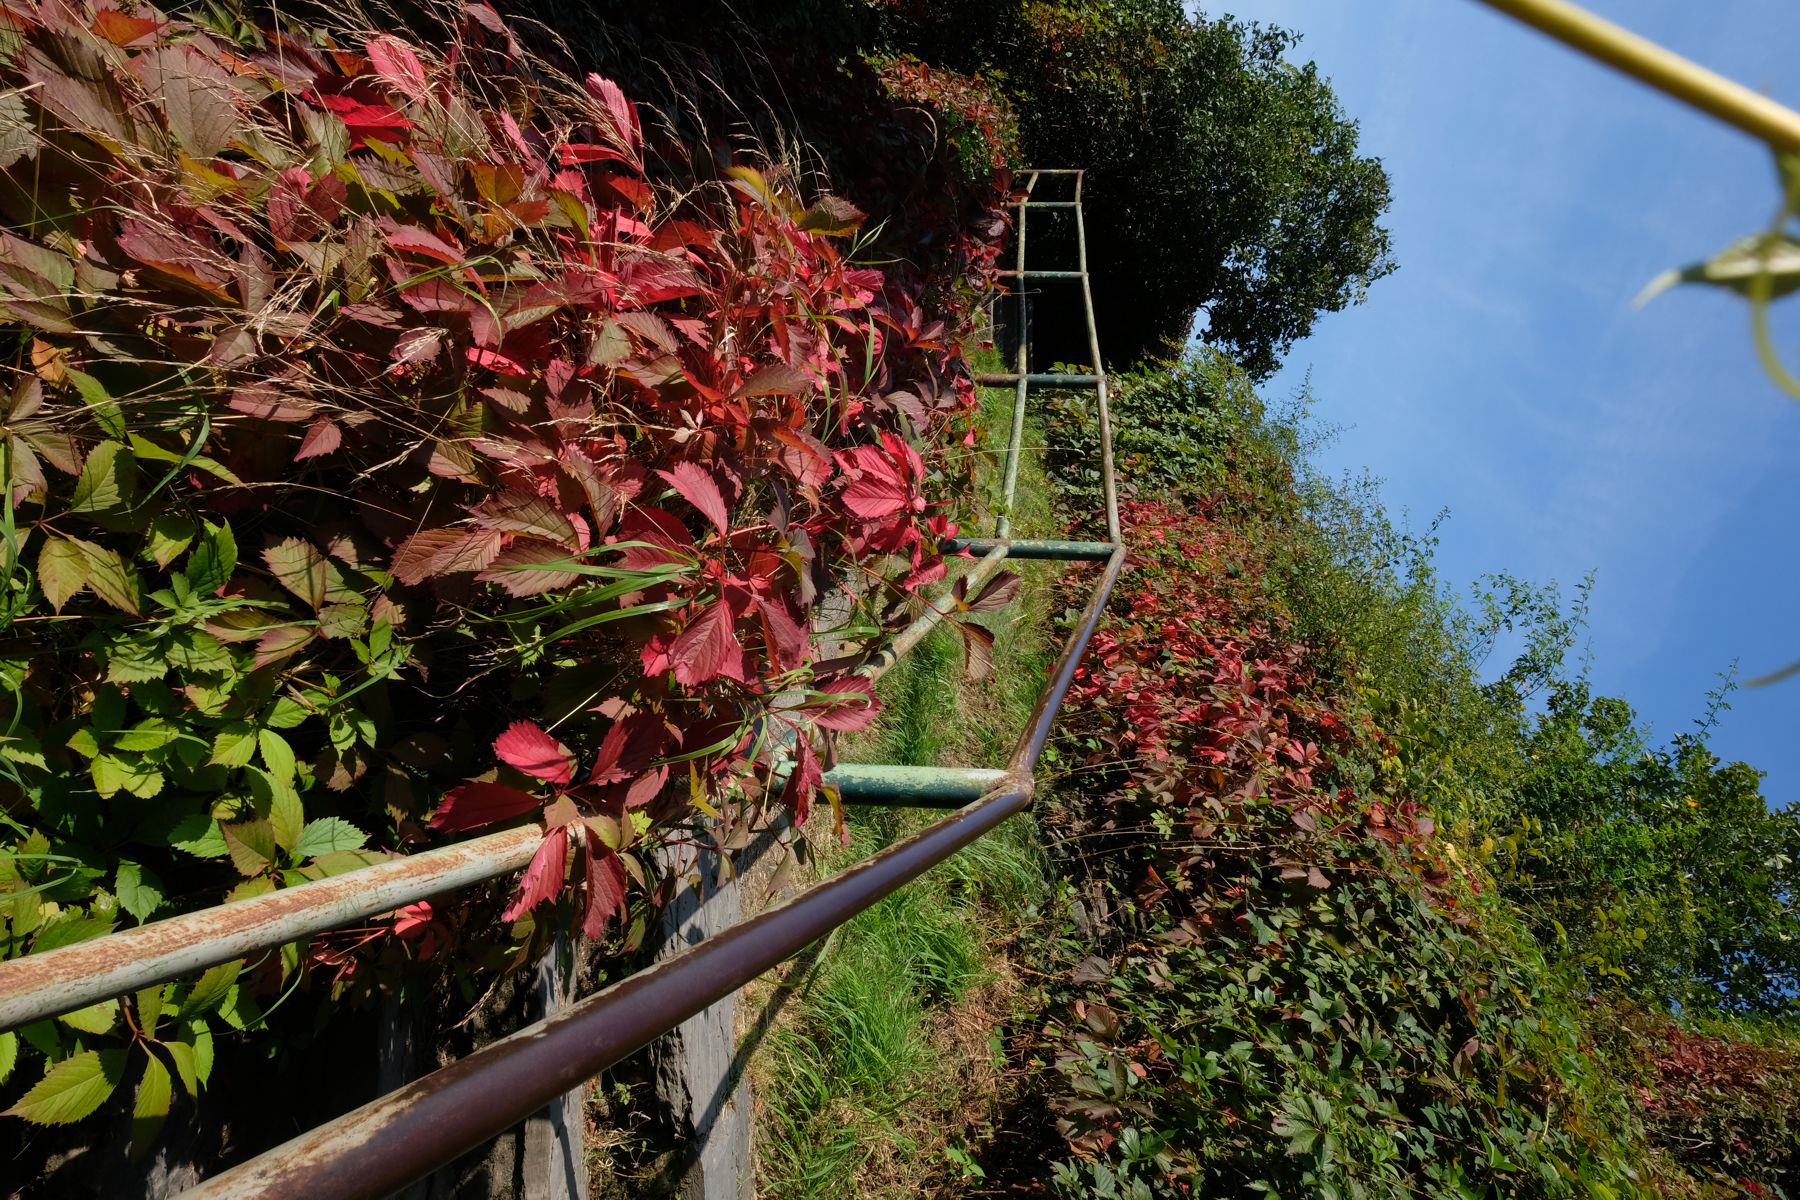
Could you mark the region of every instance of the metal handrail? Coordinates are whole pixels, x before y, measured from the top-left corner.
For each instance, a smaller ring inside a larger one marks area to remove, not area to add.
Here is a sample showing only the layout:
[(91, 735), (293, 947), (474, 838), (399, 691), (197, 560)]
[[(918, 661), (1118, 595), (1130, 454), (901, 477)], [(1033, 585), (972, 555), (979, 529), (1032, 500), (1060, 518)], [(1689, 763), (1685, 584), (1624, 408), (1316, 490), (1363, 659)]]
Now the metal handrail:
[[(1105, 562), (1104, 570), (1004, 770), (838, 763), (825, 777), (846, 799), (929, 807), (974, 800), (958, 811), (785, 903), (605, 989), (567, 1009), (197, 1186), (186, 1197), (382, 1196), (426, 1174), (514, 1124), (768, 970), (1030, 805), (1035, 764), (1122, 565), (1105, 375), (1069, 376), (1029, 372), (1028, 293), (1019, 288), (1017, 369), (1004, 380), (1016, 388), (996, 537), (950, 541), (944, 549), (980, 554), (962, 586), (976, 588), (1009, 558)], [(514, 872), (525, 866), (541, 841), (542, 830), (530, 824), (0, 964), (0, 1030), (23, 1025)], [(1010, 514), (1016, 495), (1028, 391), (1034, 385), (1096, 387), (1108, 542), (1010, 538)], [(1017, 200), (1016, 278), (1079, 277), (1096, 373), (1100, 363), (1087, 267), (1079, 169), (1028, 171), (1025, 193)], [(1078, 272), (1025, 271), (1025, 214), (1040, 176), (1074, 176)], [(878, 677), (957, 608), (946, 591), (865, 665)]]

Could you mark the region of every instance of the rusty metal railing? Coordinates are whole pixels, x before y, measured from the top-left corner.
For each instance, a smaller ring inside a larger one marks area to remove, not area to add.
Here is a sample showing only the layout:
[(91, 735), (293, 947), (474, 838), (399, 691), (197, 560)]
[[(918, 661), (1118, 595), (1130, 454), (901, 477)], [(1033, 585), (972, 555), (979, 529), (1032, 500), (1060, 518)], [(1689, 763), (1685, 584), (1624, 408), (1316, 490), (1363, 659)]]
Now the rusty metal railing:
[[(1010, 558), (1105, 562), (1091, 597), (1049, 675), (1048, 683), (1004, 769), (841, 764), (825, 776), (851, 802), (964, 807), (785, 903), (580, 1001), (569, 1008), (250, 1160), (183, 1194), (193, 1200), (257, 1197), (380, 1197), (406, 1186), (502, 1132), (778, 964), (1030, 805), (1035, 767), (1070, 682), (1123, 565), (1108, 404), (1087, 271), (1080, 170), (1032, 170), (1017, 205), (1013, 298), (1019, 327), (1015, 372), (978, 381), (1013, 385), (1014, 402), (995, 537), (952, 541), (946, 548), (980, 556), (966, 577), (974, 588)], [(535, 826), (525, 826), (0, 964), (0, 1030), (17, 1027), (520, 870), (543, 836)], [(1034, 385), (1096, 389), (1107, 542), (1010, 538), (1029, 391)], [(1032, 374), (1027, 323), (1031, 295), (1027, 283), (1038, 278), (1079, 279), (1093, 374)], [(1077, 270), (1026, 270), (1027, 213), (1037, 207), (1072, 210), (1076, 222)], [(954, 610), (946, 592), (872, 661), (874, 675), (888, 668)], [(1073, 177), (1073, 200), (1033, 201), (1043, 177)]]

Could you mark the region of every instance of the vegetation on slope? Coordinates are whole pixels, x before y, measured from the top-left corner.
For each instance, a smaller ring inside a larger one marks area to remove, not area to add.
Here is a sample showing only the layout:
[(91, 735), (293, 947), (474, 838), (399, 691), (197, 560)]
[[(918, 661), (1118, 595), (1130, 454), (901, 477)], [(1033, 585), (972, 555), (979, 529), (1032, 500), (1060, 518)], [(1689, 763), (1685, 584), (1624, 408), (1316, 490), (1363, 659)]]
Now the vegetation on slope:
[[(1049, 1183), (1064, 1195), (1494, 1196), (1780, 1196), (1794, 1191), (1800, 1143), (1784, 1112), (1799, 1085), (1794, 1026), (1772, 1014), (1791, 1013), (1800, 933), (1793, 863), (1800, 813), (1765, 808), (1749, 767), (1719, 764), (1704, 748), (1704, 728), (1657, 748), (1621, 701), (1596, 699), (1565, 663), (1580, 626), (1548, 590), (1497, 577), (1465, 609), (1444, 593), (1429, 565), (1429, 541), (1396, 531), (1362, 493), (1308, 477), (1295, 432), (1267, 420), (1242, 374), (1221, 356), (1201, 355), (1127, 379), (1114, 408), (1132, 477), (1134, 558), (1072, 696), (1057, 806), (1043, 820), (1101, 938), (1095, 955), (1070, 967), (1042, 1047), (1066, 1153)], [(1500, 634), (1512, 631), (1524, 650), (1486, 683), (1477, 672)], [(1080, 442), (1086, 411), (1066, 405), (1051, 443)]]

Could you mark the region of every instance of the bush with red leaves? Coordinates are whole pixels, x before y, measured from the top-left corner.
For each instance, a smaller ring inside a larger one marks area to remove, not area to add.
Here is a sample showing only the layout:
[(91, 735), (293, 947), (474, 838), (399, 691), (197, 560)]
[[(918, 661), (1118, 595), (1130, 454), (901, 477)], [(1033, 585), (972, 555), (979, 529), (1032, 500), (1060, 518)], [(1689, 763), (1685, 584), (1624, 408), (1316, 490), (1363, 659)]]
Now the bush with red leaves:
[[(353, 931), (88, 1010), (31, 1038), (49, 1074), (11, 1109), (30, 1121), (76, 1121), (108, 1099), (129, 1057), (144, 1117), (169, 1103), (164, 1054), (198, 1055), (213, 1021), (255, 1028), (266, 1000), (307, 981), (364, 991), (369, 970), (473, 941), (490, 945), (487, 961), (525, 961), (560, 926), (600, 937), (652, 883), (638, 851), (668, 836), (731, 836), (780, 804), (804, 819), (835, 732), (867, 723), (875, 708), (862, 664), (944, 567), (935, 549), (963, 477), (973, 389), (959, 349), (973, 298), (989, 287), (995, 212), (937, 232), (969, 250), (898, 268), (855, 261), (862, 211), (763, 162), (738, 161), (697, 179), (651, 171), (638, 107), (608, 78), (565, 79), (532, 58), (486, 4), (461, 6), (443, 42), (224, 27), (94, 2), (9, 4), (0, 31), (0, 312), (4, 317), (5, 576), (0, 591), (6, 921), (3, 954), (15, 956), (377, 863), (449, 832), (534, 820), (546, 838), (516, 892), (405, 910), (390, 928)], [(827, 663), (816, 654), (820, 600), (841, 588), (851, 596), (852, 650)], [(785, 785), (774, 782), (786, 740), (798, 760)]]

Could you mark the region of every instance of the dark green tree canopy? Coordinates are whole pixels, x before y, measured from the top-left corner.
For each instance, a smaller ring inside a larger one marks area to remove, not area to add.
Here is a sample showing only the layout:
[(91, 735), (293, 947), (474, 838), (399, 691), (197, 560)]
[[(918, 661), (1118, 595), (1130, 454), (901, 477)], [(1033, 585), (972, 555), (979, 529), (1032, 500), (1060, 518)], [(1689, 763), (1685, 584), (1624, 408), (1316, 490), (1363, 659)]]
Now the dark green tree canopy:
[(1206, 340), (1230, 351), (1253, 377), (1267, 377), (1293, 342), (1307, 334), (1317, 316), (1361, 300), (1369, 284), (1393, 270), (1388, 232), (1378, 223), (1389, 203), (1388, 179), (1379, 161), (1358, 153), (1358, 131), (1315, 66), (1288, 62), (1296, 38), (1280, 29), (1186, 15), (1175, 0), (1141, 0), (1137, 3), (1033, 8), (1020, 62), (1007, 76), (1019, 107), (1025, 151), (1036, 162), (1086, 166), (1091, 211), (1106, 218), (1091, 224), (1089, 251), (1104, 346), (1123, 360), (1165, 356), (1202, 316)]

